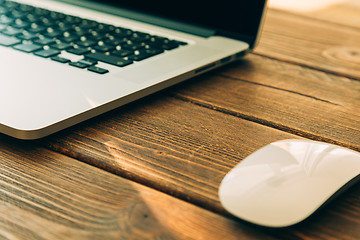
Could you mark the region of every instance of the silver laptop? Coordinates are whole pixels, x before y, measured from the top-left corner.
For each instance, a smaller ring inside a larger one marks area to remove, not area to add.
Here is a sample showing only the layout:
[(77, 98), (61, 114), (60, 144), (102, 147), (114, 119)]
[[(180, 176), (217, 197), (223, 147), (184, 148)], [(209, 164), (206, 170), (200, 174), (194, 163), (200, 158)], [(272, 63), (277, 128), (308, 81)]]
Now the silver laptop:
[(256, 45), (267, 0), (249, 0), (195, 1), (185, 0), (178, 2), (159, 0), (22, 0), (15, 1), (0, 0), (0, 132), (20, 139), (34, 139), (43, 137), (188, 79), (236, 60), (244, 55)]

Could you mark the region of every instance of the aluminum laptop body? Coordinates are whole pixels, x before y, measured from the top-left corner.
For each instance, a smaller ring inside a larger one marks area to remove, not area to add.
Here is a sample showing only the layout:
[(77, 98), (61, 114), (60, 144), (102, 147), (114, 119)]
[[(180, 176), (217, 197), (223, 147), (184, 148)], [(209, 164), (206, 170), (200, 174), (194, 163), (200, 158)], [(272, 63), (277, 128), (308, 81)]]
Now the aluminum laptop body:
[[(0, 132), (21, 139), (35, 139), (43, 137), (163, 89), (238, 59), (254, 47), (258, 38), (266, 1), (254, 0), (226, 0), (216, 4), (205, 1), (182, 1), (181, 6), (168, 1), (126, 1), (116, 0), (100, 1), (68, 0), (64, 1), (44, 0), (19, 0), (18, 3), (29, 5), (63, 14), (101, 23), (111, 26), (119, 27), (176, 41), (180, 45), (173, 49), (164, 51), (141, 61), (134, 61), (130, 64), (120, 67), (101, 59), (93, 66), (84, 68), (76, 62), (84, 59), (84, 54), (75, 54), (62, 50), (55, 56), (40, 56), (41, 53), (53, 47), (41, 45), (41, 50), (27, 49), (34, 46), (32, 40), (10, 41), (20, 38), (13, 35), (5, 35), (14, 32), (20, 35), (21, 27), (11, 27), (6, 20), (6, 14), (18, 15), (23, 18), (29, 17), (15, 11), (4, 10), (0, 23)], [(88, 56), (96, 55), (97, 51), (91, 50)], [(37, 24), (26, 23), (35, 29)], [(21, 25), (22, 21), (17, 19), (15, 24)], [(67, 62), (54, 61), (66, 58)], [(102, 68), (104, 72), (95, 72)], [(5, 3), (11, 7), (13, 3)], [(108, 57), (105, 52), (102, 57)], [(3, 4), (7, 0), (0, 0)], [(33, 34), (39, 36), (34, 30)]]

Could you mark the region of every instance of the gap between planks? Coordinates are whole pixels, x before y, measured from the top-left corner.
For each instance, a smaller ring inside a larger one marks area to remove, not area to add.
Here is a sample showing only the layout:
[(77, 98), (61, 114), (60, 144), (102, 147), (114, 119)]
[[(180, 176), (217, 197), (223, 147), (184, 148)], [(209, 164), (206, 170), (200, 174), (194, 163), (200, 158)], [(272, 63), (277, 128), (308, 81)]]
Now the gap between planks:
[[(317, 135), (284, 125), (277, 124), (276, 122), (270, 121), (241, 113), (210, 104), (203, 101), (182, 95), (182, 94), (175, 93), (171, 96), (177, 99), (186, 102), (215, 111), (228, 115), (234, 116), (235, 117), (262, 125), (268, 127), (285, 132), (312, 140), (325, 142), (338, 145), (358, 151), (360, 151), (360, 149), (348, 144), (329, 138), (318, 136)], [(251, 84), (256, 84), (255, 82)]]

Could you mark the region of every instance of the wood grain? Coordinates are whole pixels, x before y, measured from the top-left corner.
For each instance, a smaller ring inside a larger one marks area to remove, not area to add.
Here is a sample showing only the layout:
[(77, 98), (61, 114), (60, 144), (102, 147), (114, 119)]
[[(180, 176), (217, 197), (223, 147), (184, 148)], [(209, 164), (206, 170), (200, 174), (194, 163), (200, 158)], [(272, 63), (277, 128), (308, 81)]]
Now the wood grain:
[(360, 81), (350, 79), (299, 66), (252, 54), (247, 57), (242, 61), (186, 84), (172, 95), (178, 98), (202, 106), (252, 121), (311, 139), (333, 143), (360, 151), (360, 114), (358, 110), (360, 106)]
[(340, 25), (325, 21), (316, 19), (279, 10), (269, 9), (265, 23), (260, 43), (255, 52), (259, 54), (300, 65), (318, 69), (342, 76), (346, 76), (350, 78), (360, 79), (360, 29), (345, 25)]
[[(87, 123), (85, 128), (80, 126), (53, 136), (42, 142), (45, 146), (65, 154), (73, 155), (81, 160), (134, 180), (195, 204), (227, 216), (219, 203), (217, 195), (218, 184), (227, 171), (249, 153), (265, 144), (279, 139), (295, 137), (284, 132), (222, 113), (167, 97), (160, 94), (138, 102), (120, 110), (108, 114)], [(358, 195), (360, 191), (360, 186), (358, 185), (340, 199), (302, 223), (293, 227), (279, 230), (257, 229), (261, 232), (265, 231), (267, 235), (288, 239), (320, 239), (355, 238), (360, 237), (360, 232), (357, 227), (360, 212)]]
[(360, 14), (359, 16), (360, 8), (360, 2), (355, 0), (351, 0), (353, 1), (346, 1), (333, 5), (330, 6), (326, 8), (307, 13), (305, 15), (315, 18), (327, 21), (334, 23), (341, 24), (346, 26), (350, 26), (356, 28), (360, 28)]
[[(0, 135), (1, 152), (0, 152), (0, 239), (22, 239), (26, 240), (39, 239), (238, 239), (240, 235), (242, 239), (273, 239), (265, 230), (223, 217), (154, 190), (129, 181), (75, 160), (35, 146), (27, 142), (16, 141)], [(271, 235), (279, 234), (275, 232)]]
[(271, 128), (254, 123), (166, 96), (160, 94), (146, 99), (88, 122), (85, 128), (80, 126), (56, 135), (42, 141), (43, 146), (138, 182), (209, 209), (223, 213), (223, 209), (219, 203), (217, 193), (218, 187), (224, 175), (242, 159), (257, 149), (269, 143), (280, 139), (295, 138), (296, 136)]
[(360, 28), (360, 18), (359, 14), (360, 10), (360, 1), (356, 0), (348, 0), (346, 1), (340, 1), (337, 3), (329, 4), (329, 5), (324, 2), (324, 6), (312, 9), (305, 10), (294, 7), (291, 8), (279, 5), (272, 6), (271, 1), (270, 2), (270, 8), (276, 8), (284, 10), (295, 13), (299, 15), (303, 15), (309, 17), (333, 23), (338, 24), (349, 26), (356, 28)]

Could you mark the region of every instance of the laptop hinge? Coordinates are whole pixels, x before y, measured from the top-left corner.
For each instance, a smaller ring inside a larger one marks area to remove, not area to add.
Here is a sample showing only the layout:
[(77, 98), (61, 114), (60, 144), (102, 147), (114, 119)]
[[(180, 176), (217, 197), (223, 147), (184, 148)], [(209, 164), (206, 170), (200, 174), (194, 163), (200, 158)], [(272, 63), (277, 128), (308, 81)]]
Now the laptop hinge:
[(97, 2), (89, 0), (79, 0), (75, 1), (71, 0), (60, 0), (61, 2), (65, 2), (71, 4), (107, 13), (143, 22), (153, 24), (159, 26), (164, 27), (183, 32), (188, 33), (202, 37), (209, 37), (215, 35), (216, 31), (212, 29), (193, 25), (167, 19), (137, 12), (112, 6), (112, 5)]

